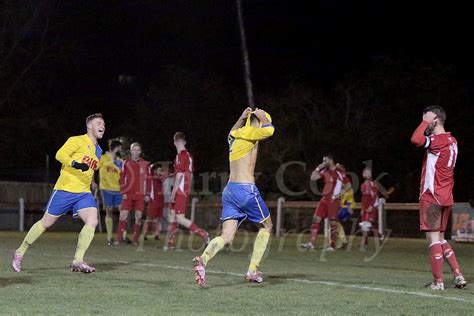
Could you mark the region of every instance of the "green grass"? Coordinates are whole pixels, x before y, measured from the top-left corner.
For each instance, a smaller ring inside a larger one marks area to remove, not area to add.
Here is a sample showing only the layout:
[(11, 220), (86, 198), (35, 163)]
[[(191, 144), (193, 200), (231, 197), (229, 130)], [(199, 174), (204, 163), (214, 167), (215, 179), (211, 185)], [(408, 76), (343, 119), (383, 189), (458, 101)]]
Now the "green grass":
[[(242, 251), (222, 251), (209, 264), (207, 278), (211, 289), (201, 290), (195, 285), (191, 269), (191, 259), (199, 252), (190, 250), (187, 236), (183, 239), (182, 251), (163, 252), (155, 247), (162, 242), (146, 241), (142, 252), (131, 246), (106, 247), (104, 234), (97, 234), (85, 258), (88, 262), (96, 265), (98, 271), (94, 274), (71, 273), (68, 268), (75, 248), (77, 233), (45, 233), (26, 253), (22, 273), (14, 273), (10, 266), (10, 255), (22, 240), (24, 233), (0, 232), (0, 284), (0, 314), (166, 314), (249, 314), (254, 315), (289, 314), (471, 314), (474, 310), (474, 285), (461, 290), (451, 288), (451, 275), (445, 263), (445, 283), (447, 290), (443, 292), (431, 292), (422, 288), (423, 284), (431, 281), (425, 241), (412, 239), (389, 239), (378, 255), (372, 260), (366, 260), (374, 255), (374, 251), (358, 252), (357, 238), (351, 251), (343, 250), (325, 254), (318, 250), (310, 252), (300, 252), (296, 246), (300, 241), (296, 235), (283, 240), (272, 238), (270, 250), (261, 267), (266, 277), (264, 284), (252, 284), (243, 282), (242, 273), (246, 271), (254, 235), (247, 236), (238, 234), (233, 248), (243, 248)], [(464, 273), (468, 281), (474, 279), (474, 245), (452, 243)], [(199, 248), (200, 242), (195, 237), (191, 247)]]

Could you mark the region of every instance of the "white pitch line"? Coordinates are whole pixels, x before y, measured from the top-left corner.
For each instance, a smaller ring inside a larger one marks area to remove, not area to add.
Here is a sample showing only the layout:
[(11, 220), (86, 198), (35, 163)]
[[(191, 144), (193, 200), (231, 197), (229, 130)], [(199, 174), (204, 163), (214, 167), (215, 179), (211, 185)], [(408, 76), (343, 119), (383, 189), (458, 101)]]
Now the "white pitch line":
[[(432, 298), (456, 301), (459, 301), (472, 303), (473, 301), (457, 297), (446, 296), (436, 295), (427, 293), (399, 290), (376, 287), (372, 287), (363, 285), (339, 283), (340, 282), (323, 281), (303, 279), (291, 278), (284, 278), (284, 280), (300, 283), (313, 284), (319, 284), (338, 287), (350, 288), (366, 290), (370, 291), (379, 292), (399, 294), (403, 294), (422, 297), (427, 298)], [(161, 265), (149, 263), (136, 263), (137, 265), (169, 269), (177, 270), (194, 271), (190, 268), (188, 268), (179, 266)], [(234, 276), (240, 277), (244, 275), (241, 273), (230, 272), (211, 270), (206, 270), (206, 274), (207, 273)]]
[[(428, 298), (433, 298), (454, 301), (459, 301), (473, 303), (473, 301), (457, 297), (445, 296), (438, 295), (420, 292), (407, 291), (391, 289), (354, 284), (348, 284), (336, 282), (291, 278), (285, 278), (284, 280), (300, 283), (313, 284), (319, 284), (337, 287), (361, 289), (370, 291), (379, 292), (399, 294), (403, 294)], [(140, 263), (118, 260), (117, 263), (125, 264), (138, 265), (158, 268), (189, 271), (194, 271), (190, 268), (183, 267), (179, 266), (163, 265), (149, 263)], [(242, 273), (229, 272), (214, 270), (206, 270), (207, 273), (232, 276), (243, 277)], [(93, 261), (111, 262), (107, 259), (100, 259), (94, 258)], [(57, 254), (47, 253), (42, 253), (41, 255), (57, 256)], [(62, 256), (66, 258), (70, 256)]]

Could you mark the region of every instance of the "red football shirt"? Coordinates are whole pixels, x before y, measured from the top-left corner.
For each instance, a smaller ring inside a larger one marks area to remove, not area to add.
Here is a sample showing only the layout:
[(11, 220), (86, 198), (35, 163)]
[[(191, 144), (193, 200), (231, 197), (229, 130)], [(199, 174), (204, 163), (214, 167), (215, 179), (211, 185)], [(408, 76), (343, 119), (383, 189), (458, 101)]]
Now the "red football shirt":
[(420, 194), (420, 200), (424, 200), (433, 203), (444, 206), (448, 206), (453, 205), (454, 201), (452, 192), (454, 184), (454, 170), (457, 158), (458, 150), (456, 139), (449, 133), (434, 135), (427, 136), (424, 146), (427, 150), (424, 157), (421, 177)]
[(178, 185), (177, 195), (181, 195), (188, 196), (190, 195), (192, 178), (193, 178), (194, 167), (192, 155), (185, 149), (181, 151), (181, 152), (177, 154), (174, 163), (174, 172), (176, 177), (177, 173), (182, 173), (185, 175), (181, 179), (180, 183)]
[(377, 187), (374, 181), (370, 180), (366, 180), (361, 186), (361, 190), (362, 198), (361, 197), (362, 209), (363, 211), (368, 209), (371, 205), (374, 208), (378, 206), (378, 202), (379, 192)]
[(323, 199), (329, 200), (333, 200), (341, 192), (344, 175), (341, 171), (337, 169), (333, 170), (327, 169), (329, 168), (325, 168), (320, 171), (320, 175), (324, 182), (323, 195)]
[(150, 196), (152, 200), (161, 205), (162, 205), (164, 201), (162, 180), (161, 178), (157, 176), (153, 176), (151, 182), (151, 191)]
[(130, 159), (126, 159), (123, 165), (121, 174), (120, 178), (120, 182), (121, 194), (127, 194), (127, 199), (140, 198), (150, 194), (151, 188), (151, 177), (150, 173), (149, 168), (150, 163), (140, 158), (139, 160), (135, 161), (129, 158)]

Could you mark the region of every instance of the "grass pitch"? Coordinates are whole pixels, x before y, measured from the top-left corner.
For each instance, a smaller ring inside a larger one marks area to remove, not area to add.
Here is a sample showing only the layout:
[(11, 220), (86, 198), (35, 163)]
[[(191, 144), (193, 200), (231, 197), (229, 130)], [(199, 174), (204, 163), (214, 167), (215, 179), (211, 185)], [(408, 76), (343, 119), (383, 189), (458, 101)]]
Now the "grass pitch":
[[(367, 252), (359, 252), (359, 239), (355, 239), (351, 249), (340, 250), (334, 253), (325, 253), (319, 249), (309, 252), (300, 250), (297, 246), (301, 241), (301, 236), (288, 236), (284, 239), (272, 238), (270, 248), (261, 267), (265, 274), (265, 283), (258, 285), (243, 282), (243, 274), (247, 268), (254, 235), (239, 233), (231, 249), (222, 251), (208, 265), (207, 278), (211, 289), (201, 290), (195, 285), (190, 261), (199, 251), (200, 241), (197, 237), (183, 236), (181, 250), (165, 252), (155, 247), (162, 246), (162, 241), (145, 241), (143, 249), (137, 249), (132, 246), (106, 246), (104, 234), (97, 234), (85, 259), (98, 268), (95, 274), (71, 273), (68, 268), (73, 255), (78, 234), (46, 232), (26, 253), (22, 273), (14, 273), (10, 266), (11, 254), (26, 234), (13, 232), (0, 232), (0, 299), (0, 314), (141, 314), (248, 314), (252, 315), (285, 314), (452, 314), (466, 315), (474, 312), (474, 284), (462, 290), (452, 288), (452, 280), (448, 265), (445, 263), (445, 284), (447, 291), (434, 293), (421, 287), (431, 281), (425, 241), (413, 239), (389, 239), (376, 255), (372, 241)], [(474, 245), (452, 243), (467, 281), (474, 280)]]

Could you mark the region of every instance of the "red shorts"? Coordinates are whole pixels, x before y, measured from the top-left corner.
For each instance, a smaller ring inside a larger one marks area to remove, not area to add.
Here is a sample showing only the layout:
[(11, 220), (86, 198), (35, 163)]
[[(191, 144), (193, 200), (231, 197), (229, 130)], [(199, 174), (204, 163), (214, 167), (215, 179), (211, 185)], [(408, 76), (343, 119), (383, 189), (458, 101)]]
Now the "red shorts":
[(452, 206), (444, 206), (428, 201), (421, 200), (420, 203), (419, 216), (420, 214), (420, 230), (422, 231), (445, 232), (446, 230), (451, 211)]
[(130, 197), (130, 199), (127, 195), (127, 199), (123, 198), (122, 201), (121, 206), (121, 210), (130, 211), (144, 211), (145, 208), (144, 197)]
[(317, 208), (315, 211), (314, 216), (317, 216), (323, 219), (326, 218), (333, 220), (337, 219), (338, 214), (339, 212), (341, 199), (339, 198), (334, 200), (321, 199)]
[(373, 206), (372, 212), (367, 212), (364, 210), (362, 210), (361, 215), (361, 221), (367, 221), (372, 223), (373, 224), (377, 224), (378, 213), (378, 209), (374, 207)]
[(176, 195), (174, 203), (170, 203), (170, 210), (174, 210), (175, 212), (175, 214), (185, 214), (186, 212), (186, 207), (188, 199), (189, 198), (183, 195)]
[(149, 203), (147, 216), (154, 218), (162, 218), (163, 216), (163, 203), (159, 202), (156, 201), (151, 199)]

